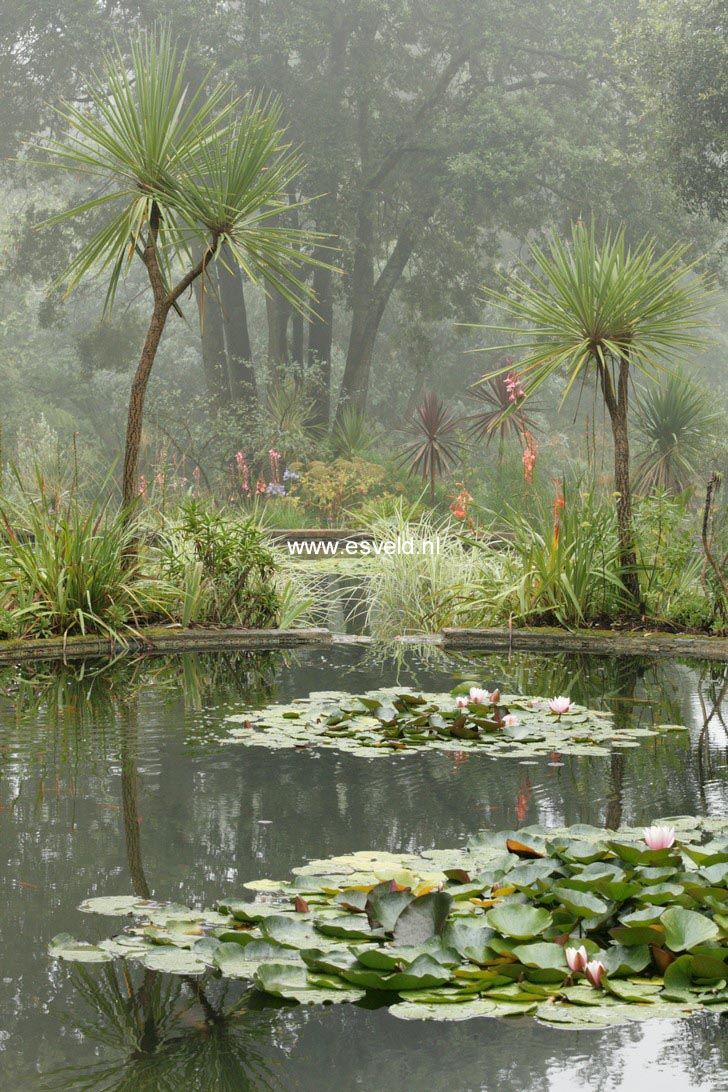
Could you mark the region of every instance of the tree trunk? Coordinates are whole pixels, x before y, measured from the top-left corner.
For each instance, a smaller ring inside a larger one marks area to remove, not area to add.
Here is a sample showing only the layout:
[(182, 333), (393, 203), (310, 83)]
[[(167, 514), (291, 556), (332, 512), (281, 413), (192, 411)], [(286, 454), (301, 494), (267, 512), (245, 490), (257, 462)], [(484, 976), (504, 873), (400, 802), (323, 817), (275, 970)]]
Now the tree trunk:
[(244, 293), (244, 288), (241, 271), (237, 265), (233, 265), (230, 271), (221, 266), (219, 274), (223, 320), (227, 357), (227, 375), (230, 395), (234, 406), (248, 410), (257, 408), (258, 400)]
[(631, 497), (629, 440), (628, 431), (628, 399), (630, 372), (630, 363), (627, 355), (622, 355), (618, 363), (618, 381), (616, 395), (609, 369), (603, 365), (598, 365), (604, 397), (610, 416), (613, 437), (614, 455), (614, 483), (617, 496), (617, 516), (620, 574), (631, 601), (633, 611), (640, 612), (642, 608), (634, 538)]
[(269, 287), (266, 297), (266, 308), (268, 324), (268, 364), (271, 375), (275, 378), (281, 379), (284, 369), (284, 365), (288, 363), (287, 327), (290, 314), (290, 308), (285, 299), (276, 292), (274, 288)]
[(229, 400), (228, 368), (223, 325), (223, 317), (220, 299), (220, 287), (216, 270), (206, 270), (204, 287), (202, 277), (196, 281), (194, 289), (200, 316), (201, 330), (202, 361), (207, 391), (215, 413), (226, 406)]
[(315, 307), (316, 315), (310, 316), (308, 323), (307, 363), (309, 368), (316, 373), (314, 424), (328, 428), (331, 409), (331, 372), (333, 309), (333, 290), (332, 271), (328, 269), (314, 268), (313, 287), (316, 299)]
[(144, 404), (147, 387), (156, 354), (164, 329), (170, 306), (166, 301), (156, 301), (140, 359), (132, 384), (128, 412), (123, 475), (123, 507), (129, 515), (138, 494), (138, 465), (142, 434)]
[(367, 271), (362, 269), (359, 284), (354, 286), (352, 325), (346, 363), (337, 410), (337, 419), (347, 403), (364, 412), (366, 406), (375, 341), (383, 315), (392, 292), (399, 280), (414, 249), (414, 237), (409, 231), (402, 231), (376, 283), (372, 286), (367, 283)]

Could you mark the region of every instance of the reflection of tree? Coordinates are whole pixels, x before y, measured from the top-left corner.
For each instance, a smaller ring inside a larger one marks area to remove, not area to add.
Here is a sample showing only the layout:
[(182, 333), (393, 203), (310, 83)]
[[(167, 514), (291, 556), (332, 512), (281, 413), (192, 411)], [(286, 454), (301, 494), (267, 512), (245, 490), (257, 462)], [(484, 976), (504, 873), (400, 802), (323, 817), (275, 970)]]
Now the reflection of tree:
[(135, 703), (121, 709), (121, 808), (123, 818), (126, 856), (134, 894), (142, 898), (149, 898), (151, 893), (144, 870), (142, 858), (138, 802), (138, 711)]
[(270, 1031), (268, 1023), (247, 1012), (248, 997), (229, 984), (212, 983), (204, 987), (195, 979), (180, 978), (149, 971), (136, 972), (126, 963), (120, 969), (108, 964), (97, 969), (75, 968), (71, 977), (76, 993), (91, 1010), (91, 1016), (72, 1022), (86, 1037), (102, 1045), (110, 1058), (82, 1066), (66, 1067), (50, 1075), (46, 1088), (85, 1092), (178, 1092), (182, 1089), (239, 1092), (281, 1088), (263, 1053)]

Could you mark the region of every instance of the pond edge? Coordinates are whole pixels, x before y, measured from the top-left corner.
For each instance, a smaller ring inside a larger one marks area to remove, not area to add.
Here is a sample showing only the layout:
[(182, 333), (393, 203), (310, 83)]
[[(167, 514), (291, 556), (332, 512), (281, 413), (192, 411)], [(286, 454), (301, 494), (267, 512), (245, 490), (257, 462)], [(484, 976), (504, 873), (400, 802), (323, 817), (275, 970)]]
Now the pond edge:
[[(262, 650), (321, 645), (367, 646), (378, 643), (373, 637), (334, 633), (324, 626), (303, 629), (181, 628), (154, 627), (128, 634), (124, 640), (77, 636), (65, 638), (0, 641), (0, 663), (114, 657), (130, 653), (156, 655), (211, 651)], [(516, 651), (592, 653), (598, 655), (645, 655), (657, 657), (685, 657), (728, 663), (728, 638), (703, 636), (691, 634), (673, 635), (597, 630), (566, 630), (542, 627), (517, 629), (499, 628), (476, 629), (447, 628), (435, 634), (405, 635), (394, 638), (395, 644), (414, 646), (426, 645), (454, 651)]]

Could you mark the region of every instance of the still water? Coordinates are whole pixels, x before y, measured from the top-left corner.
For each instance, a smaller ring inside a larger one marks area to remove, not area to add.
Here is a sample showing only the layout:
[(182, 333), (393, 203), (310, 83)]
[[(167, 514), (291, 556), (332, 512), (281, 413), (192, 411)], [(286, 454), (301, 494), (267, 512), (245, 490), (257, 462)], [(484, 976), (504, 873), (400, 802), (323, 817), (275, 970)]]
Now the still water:
[[(135, 893), (202, 906), (238, 894), (245, 879), (282, 878), (307, 859), (369, 848), (410, 851), (457, 846), (476, 830), (586, 822), (613, 827), (673, 814), (728, 814), (728, 733), (720, 710), (728, 679), (725, 666), (622, 658), (482, 654), (454, 659), (412, 650), (393, 661), (361, 646), (301, 651), (128, 660), (104, 670), (97, 664), (6, 669), (0, 679), (0, 1089), (123, 1089), (131, 1092), (301, 1089), (305, 1092), (511, 1090), (715, 1090), (728, 1088), (728, 1046), (723, 1018), (709, 1015), (674, 1023), (654, 1021), (601, 1031), (560, 1031), (523, 1019), (433, 1023), (396, 1021), (384, 1008), (275, 1005), (235, 984), (211, 981), (197, 997), (185, 981), (108, 965), (81, 970), (51, 962), (45, 951), (51, 936), (65, 931), (92, 941), (122, 926), (120, 920), (82, 916), (75, 907), (87, 896)], [(607, 757), (548, 756), (536, 761), (444, 752), (369, 760), (334, 752), (286, 751), (220, 744), (228, 714), (322, 689), (361, 691), (395, 683), (445, 690), (464, 677), (531, 693), (564, 693), (595, 708), (611, 709), (624, 721), (685, 723), (691, 733), (667, 733)]]

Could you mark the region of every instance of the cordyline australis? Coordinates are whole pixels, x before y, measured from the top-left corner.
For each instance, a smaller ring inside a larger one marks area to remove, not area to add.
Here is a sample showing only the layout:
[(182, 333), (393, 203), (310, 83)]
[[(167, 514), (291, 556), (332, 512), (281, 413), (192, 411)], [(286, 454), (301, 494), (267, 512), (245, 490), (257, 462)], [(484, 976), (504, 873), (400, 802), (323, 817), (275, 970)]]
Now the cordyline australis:
[[(594, 227), (576, 224), (569, 245), (553, 235), (544, 249), (531, 244), (529, 263), (519, 262), (504, 292), (485, 288), (490, 303), (508, 320), (508, 324), (488, 323), (481, 327), (510, 335), (514, 340), (492, 347), (492, 351), (516, 351), (521, 355), (516, 368), (527, 399), (555, 373), (565, 373), (564, 396), (590, 378), (596, 382), (610, 416), (614, 446), (614, 485), (616, 494), (620, 565), (633, 610), (640, 609), (640, 593), (633, 534), (628, 426), (629, 384), (635, 369), (652, 381), (681, 363), (691, 351), (705, 347), (707, 341), (699, 330), (714, 296), (703, 274), (694, 272), (696, 263), (684, 264), (688, 247), (675, 245), (659, 256), (654, 241), (646, 237), (632, 249), (626, 242), (624, 229), (612, 234), (608, 229), (598, 241)], [(484, 382), (510, 369), (508, 364), (484, 376)], [(514, 405), (503, 412), (513, 413)]]
[(182, 298), (198, 279), (202, 285), (202, 318), (206, 280), (214, 262), (239, 266), (246, 278), (282, 295), (296, 310), (312, 312), (313, 292), (297, 274), (303, 264), (323, 266), (304, 251), (308, 243), (322, 244), (322, 235), (286, 226), (280, 214), (307, 202), (289, 200), (303, 163), (291, 149), (281, 125), (281, 107), (275, 100), (252, 97), (236, 101), (230, 87), (220, 83), (208, 88), (208, 77), (194, 88), (189, 83), (187, 52), (179, 54), (167, 30), (162, 29), (133, 38), (129, 65), (119, 47), (105, 58), (102, 75), (88, 80), (83, 110), (67, 102), (56, 110), (68, 129), (66, 137), (41, 141), (45, 162), (92, 182), (96, 196), (43, 222), (49, 226), (99, 211), (108, 214), (101, 228), (81, 249), (57, 282), (69, 291), (89, 274), (108, 276), (104, 315), (111, 313), (119, 284), (136, 258), (144, 264), (153, 299), (152, 313), (130, 394), (123, 475), (123, 502), (128, 520), (137, 494), (139, 454), (146, 389), (169, 312), (179, 312)]

